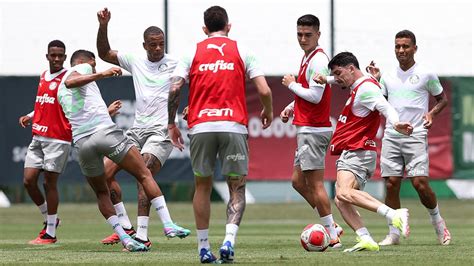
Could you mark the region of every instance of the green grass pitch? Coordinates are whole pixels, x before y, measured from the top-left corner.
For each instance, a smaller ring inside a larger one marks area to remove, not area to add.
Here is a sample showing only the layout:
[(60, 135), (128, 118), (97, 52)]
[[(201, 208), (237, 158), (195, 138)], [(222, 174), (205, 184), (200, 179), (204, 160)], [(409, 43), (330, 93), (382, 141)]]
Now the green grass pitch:
[[(450, 246), (440, 246), (436, 240), (427, 212), (417, 200), (403, 200), (402, 205), (410, 209), (411, 237), (398, 246), (382, 247), (380, 252), (362, 252), (347, 254), (340, 250), (329, 250), (325, 252), (307, 252), (299, 245), (299, 235), (306, 224), (319, 222), (314, 213), (308, 205), (301, 203), (277, 204), (260, 204), (248, 205), (237, 239), (236, 251), (236, 264), (323, 265), (474, 265), (474, 201), (440, 200), (441, 213), (446, 220), (453, 239)], [(59, 212), (62, 223), (57, 232), (58, 241), (55, 245), (39, 246), (28, 245), (27, 242), (35, 237), (41, 228), (41, 217), (36, 207), (32, 204), (18, 204), (6, 209), (0, 209), (0, 264), (118, 264), (139, 265), (152, 264), (169, 265), (198, 264), (197, 248), (191, 203), (170, 203), (168, 206), (174, 220), (181, 225), (192, 229), (192, 235), (185, 239), (174, 239), (168, 240), (163, 236), (161, 223), (154, 212), (151, 217), (149, 236), (153, 243), (151, 251), (146, 253), (123, 253), (120, 245), (104, 246), (99, 241), (113, 231), (100, 214), (95, 204), (61, 204)], [(224, 203), (213, 203), (210, 231), (211, 246), (216, 254), (224, 235), (225, 207)], [(381, 240), (387, 232), (385, 219), (373, 213), (363, 210), (360, 212), (369, 230), (376, 241)], [(355, 245), (355, 234), (342, 220), (335, 206), (332, 207), (335, 217), (345, 230), (342, 240), (345, 248)], [(131, 203), (126, 205), (133, 224), (136, 220), (136, 205)]]

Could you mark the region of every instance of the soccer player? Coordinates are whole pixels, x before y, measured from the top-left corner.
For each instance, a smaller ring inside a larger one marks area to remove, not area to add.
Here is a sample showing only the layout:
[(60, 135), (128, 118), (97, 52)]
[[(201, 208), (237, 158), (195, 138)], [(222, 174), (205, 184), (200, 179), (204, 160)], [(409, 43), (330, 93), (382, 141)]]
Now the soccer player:
[(121, 68), (114, 67), (102, 72), (96, 73), (95, 68), (96, 63), (94, 53), (83, 50), (77, 50), (71, 57), (72, 68), (66, 73), (58, 93), (58, 99), (72, 127), (73, 140), (78, 149), (79, 164), (83, 173), (96, 194), (99, 209), (120, 239), (125, 248), (130, 251), (147, 251), (148, 247), (143, 244), (132, 239), (123, 229), (119, 222), (111, 201), (109, 190), (104, 173), (103, 157), (106, 156), (135, 177), (139, 183), (140, 182), (157, 213), (163, 208), (165, 203), (159, 198), (162, 194), (159, 187), (146, 166), (138, 150), (117, 126), (113, 122), (107, 112), (107, 108), (103, 101), (98, 87), (95, 81), (103, 78), (121, 75)]
[(329, 84), (318, 84), (312, 78), (316, 72), (325, 75), (329, 72), (327, 66), (329, 60), (323, 49), (318, 44), (320, 33), (319, 29), (320, 21), (316, 16), (310, 14), (300, 17), (297, 21), (297, 39), (304, 53), (301, 63), (297, 81), (293, 75), (285, 75), (281, 83), (290, 89), (295, 95), (295, 100), (286, 107), (279, 115), (285, 124), (294, 112), (293, 124), (297, 126), (297, 149), (295, 153), (294, 166), (292, 178), (293, 187), (301, 194), (310, 205), (320, 216), (321, 223), (329, 232), (331, 239), (330, 246), (336, 248), (341, 246), (337, 231), (342, 234), (342, 229), (335, 224), (332, 214), (330, 202), (324, 186), (324, 178), (325, 156), (332, 134), (332, 126), (329, 118), (330, 112), (331, 88)]
[[(46, 57), (49, 63), (49, 70), (44, 71), (41, 75), (33, 113), (20, 117), (19, 122), (22, 127), (26, 127), (32, 119), (32, 130), (33, 136), (32, 141), (28, 148), (25, 160), (24, 173), (24, 185), (33, 202), (37, 205), (44, 218), (44, 227), (40, 232), (36, 239), (29, 241), (29, 244), (52, 244), (57, 241), (56, 234), (56, 228), (60, 223), (57, 213), (59, 198), (57, 187), (57, 182), (60, 174), (64, 171), (71, 146), (72, 135), (71, 134), (71, 127), (64, 114), (57, 100), (57, 93), (59, 85), (66, 71), (63, 66), (66, 56), (66, 49), (64, 43), (59, 40), (53, 40), (48, 45)], [(45, 197), (38, 186), (38, 180), (41, 172), (43, 172)]]
[[(409, 235), (408, 218), (408, 209), (395, 210), (377, 200), (367, 193), (363, 191), (365, 184), (374, 172), (376, 164), (376, 144), (374, 140), (380, 123), (380, 112), (392, 124), (394, 129), (402, 134), (410, 135), (413, 129), (409, 122), (399, 122), (398, 114), (382, 95), (378, 82), (373, 78), (365, 76), (359, 68), (359, 64), (356, 57), (351, 52), (343, 52), (338, 54), (329, 62), (328, 66), (334, 78), (335, 82), (344, 88), (350, 88), (349, 98), (339, 118), (330, 146), (331, 154), (340, 156), (336, 163), (337, 169), (336, 194), (336, 204), (344, 220), (358, 234), (358, 242), (354, 247), (344, 250), (344, 252), (352, 252), (365, 250), (372, 251), (379, 251), (379, 246), (372, 238), (355, 207), (356, 206), (378, 213), (391, 220), (393, 225), (400, 229), (405, 238)], [(319, 83), (326, 83), (326, 78), (321, 75), (316, 75), (315, 79)]]
[[(168, 115), (167, 102), (171, 82), (170, 76), (179, 61), (165, 53), (165, 37), (163, 32), (159, 27), (151, 26), (145, 30), (143, 46), (146, 52), (146, 56), (123, 53), (111, 49), (108, 40), (108, 24), (111, 18), (111, 12), (106, 8), (97, 13), (99, 28), (97, 36), (97, 46), (99, 57), (105, 61), (123, 68), (132, 74), (136, 98), (135, 124), (125, 133), (141, 153), (146, 165), (153, 175), (157, 174), (169, 156), (173, 148), (166, 129)], [(105, 157), (105, 172), (111, 192), (111, 199), (122, 226), (129, 235), (134, 235), (135, 231), (131, 224), (121, 198), (121, 188), (114, 177), (121, 167)], [(137, 228), (135, 239), (149, 247), (151, 243), (148, 237), (148, 226), (150, 206), (150, 202), (146, 195), (142, 186), (138, 182), (138, 207)], [(189, 235), (191, 231), (174, 224), (171, 218), (163, 194), (158, 198), (163, 208), (158, 212), (164, 227), (164, 233), (169, 239), (176, 236), (183, 238)], [(101, 241), (105, 244), (114, 244), (120, 241), (119, 236), (115, 233)]]
[[(246, 204), (245, 199), (245, 177), (248, 172), (247, 113), (245, 95), (245, 77), (248, 76), (256, 86), (263, 108), (261, 115), (262, 123), (264, 128), (269, 127), (273, 118), (271, 90), (268, 86), (263, 73), (258, 66), (256, 58), (235, 41), (227, 37), (232, 25), (228, 23), (227, 11), (219, 6), (213, 6), (204, 11), (204, 24), (203, 31), (209, 37), (197, 44), (194, 56), (180, 62), (173, 74), (168, 103), (168, 128), (173, 145), (183, 150), (183, 140), (180, 132), (175, 123), (175, 117), (179, 102), (180, 89), (189, 77), (189, 97), (188, 122), (190, 141), (191, 160), (195, 178), (195, 192), (193, 200), (193, 205), (197, 230), (198, 251), (201, 263), (233, 262), (236, 237)], [(226, 177), (230, 195), (227, 207), (227, 215), (226, 234), (220, 249), (220, 262), (212, 253), (208, 238), (210, 214), (210, 197), (212, 189), (212, 175), (214, 170), (217, 155), (222, 163), (222, 175)]]
[[(389, 206), (393, 208), (401, 208), (399, 194), (402, 179), (405, 173), (418, 193), (421, 203), (426, 207), (429, 214), (438, 239), (441, 245), (449, 245), (452, 238), (443, 218), (441, 217), (436, 197), (429, 184), (429, 167), (427, 134), (433, 123), (434, 117), (441, 112), (447, 104), (447, 99), (437, 75), (415, 62), (414, 56), (417, 50), (416, 39), (415, 35), (409, 30), (402, 30), (395, 35), (395, 54), (399, 63), (398, 67), (383, 74), (380, 80), (383, 93), (391, 105), (395, 107), (400, 117), (413, 124), (414, 130), (411, 136), (402, 135), (395, 131), (392, 124), (387, 121), (382, 144), (381, 166), (382, 174), (386, 181), (387, 192), (385, 202)], [(388, 221), (389, 227), (389, 234), (378, 244), (383, 245), (396, 245), (400, 243), (400, 231)], [(373, 75), (380, 78), (380, 71), (373, 63), (368, 69)], [(435, 97), (437, 104), (429, 111), (429, 94)]]

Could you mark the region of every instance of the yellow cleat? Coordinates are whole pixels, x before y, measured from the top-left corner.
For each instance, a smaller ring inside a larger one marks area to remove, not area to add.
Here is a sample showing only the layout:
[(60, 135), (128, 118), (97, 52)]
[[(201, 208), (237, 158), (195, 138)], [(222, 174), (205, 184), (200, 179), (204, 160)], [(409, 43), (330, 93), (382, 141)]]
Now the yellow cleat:
[(375, 241), (371, 240), (363, 240), (358, 238), (357, 241), (359, 242), (351, 248), (343, 250), (345, 251), (343, 252), (348, 252), (367, 251), (379, 251), (379, 246)]

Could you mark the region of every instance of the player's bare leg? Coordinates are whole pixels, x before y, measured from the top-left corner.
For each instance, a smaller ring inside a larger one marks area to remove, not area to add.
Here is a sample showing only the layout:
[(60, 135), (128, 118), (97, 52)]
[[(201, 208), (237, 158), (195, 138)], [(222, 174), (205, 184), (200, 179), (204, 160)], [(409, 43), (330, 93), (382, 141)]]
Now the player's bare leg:
[(24, 170), (24, 174), (23, 183), (30, 197), (34, 203), (38, 206), (43, 205), (41, 204), (45, 203), (45, 199), (38, 186), (38, 183), (39, 175), (41, 171), (40, 169), (32, 168), (25, 168)]
[(197, 234), (198, 246), (198, 251), (201, 258), (201, 262), (211, 262), (216, 261), (216, 257), (212, 254), (210, 246), (209, 237), (209, 224), (211, 208), (211, 201), (210, 199), (212, 191), (212, 176), (204, 177), (195, 176), (195, 190), (193, 200), (193, 207)]
[[(394, 209), (399, 209), (401, 206), (400, 198), (399, 196), (401, 185), (402, 177), (396, 176), (392, 176), (385, 179), (386, 190), (385, 203), (386, 205)], [(379, 245), (385, 246), (390, 245), (398, 245), (400, 242), (400, 231), (395, 227), (391, 224), (391, 219), (386, 219), (389, 227), (389, 232), (383, 240), (379, 242)]]
[(413, 186), (416, 190), (419, 196), (421, 202), (427, 209), (430, 215), (431, 221), (437, 235), (438, 240), (441, 245), (449, 245), (451, 240), (451, 236), (449, 231), (443, 218), (441, 217), (435, 193), (432, 190), (429, 184), (428, 177), (424, 176), (420, 176), (416, 177), (412, 177), (411, 180)]
[(294, 166), (292, 176), (292, 185), (295, 190), (308, 202), (313, 209), (316, 207), (314, 200), (305, 178), (303, 176), (300, 166)]

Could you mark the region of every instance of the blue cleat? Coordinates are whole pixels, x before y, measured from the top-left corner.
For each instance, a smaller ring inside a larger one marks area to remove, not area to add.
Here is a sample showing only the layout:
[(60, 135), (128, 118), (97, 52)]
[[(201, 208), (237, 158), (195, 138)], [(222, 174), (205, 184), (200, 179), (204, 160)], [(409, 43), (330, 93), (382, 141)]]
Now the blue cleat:
[(200, 262), (204, 264), (220, 264), (221, 262), (217, 260), (217, 259), (212, 253), (210, 250), (203, 248), (200, 251)]
[(234, 261), (234, 249), (231, 244), (230, 241), (226, 241), (221, 247), (219, 251), (220, 255), (220, 259), (222, 262), (223, 263), (233, 263)]
[(149, 251), (149, 248), (143, 244), (133, 239), (128, 235), (125, 235), (125, 236), (121, 238), (122, 243), (126, 251), (133, 252), (144, 252)]

